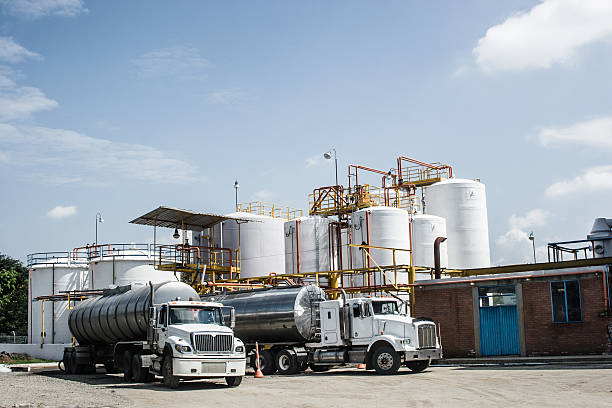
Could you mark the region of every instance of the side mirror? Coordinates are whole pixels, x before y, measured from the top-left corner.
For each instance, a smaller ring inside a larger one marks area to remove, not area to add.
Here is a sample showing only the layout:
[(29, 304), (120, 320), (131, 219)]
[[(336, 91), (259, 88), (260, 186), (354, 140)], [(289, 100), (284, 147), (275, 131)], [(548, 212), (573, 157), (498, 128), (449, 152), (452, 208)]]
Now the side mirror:
[(234, 329), (235, 327), (235, 310), (232, 306), (230, 309), (230, 328)]
[(153, 307), (149, 307), (149, 324), (151, 327), (155, 327), (157, 324), (157, 308)]
[(369, 315), (368, 310), (368, 304), (364, 302), (363, 303), (359, 303), (360, 315), (362, 318), (366, 317)]

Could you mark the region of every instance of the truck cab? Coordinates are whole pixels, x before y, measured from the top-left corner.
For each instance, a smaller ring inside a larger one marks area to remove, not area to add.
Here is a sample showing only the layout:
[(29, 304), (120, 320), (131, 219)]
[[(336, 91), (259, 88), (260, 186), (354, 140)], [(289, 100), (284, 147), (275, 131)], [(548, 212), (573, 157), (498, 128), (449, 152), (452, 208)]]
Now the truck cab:
[[(233, 331), (234, 318), (229, 327), (224, 324), (222, 309), (225, 308), (219, 303), (211, 302), (175, 300), (151, 308), (153, 319), (149, 324), (152, 330), (150, 342), (155, 352), (142, 365), (150, 367), (151, 371), (163, 375), (165, 384), (171, 387), (177, 387), (180, 379), (225, 377), (229, 385), (238, 385), (245, 372), (245, 348), (243, 342), (234, 336)], [(229, 314), (233, 317), (233, 308)]]
[[(417, 319), (409, 316), (401, 311), (401, 303), (393, 298), (375, 297), (373, 298), (356, 298), (321, 301), (320, 306), (320, 317), (321, 339), (320, 343), (310, 343), (310, 347), (348, 353), (343, 357), (345, 361), (365, 363), (367, 369), (373, 369), (382, 374), (391, 374), (396, 372), (402, 364), (414, 371), (422, 371), (428, 367), (432, 359), (442, 358), (442, 350), (435, 324), (428, 319)], [(315, 353), (315, 363), (325, 363), (325, 352)]]

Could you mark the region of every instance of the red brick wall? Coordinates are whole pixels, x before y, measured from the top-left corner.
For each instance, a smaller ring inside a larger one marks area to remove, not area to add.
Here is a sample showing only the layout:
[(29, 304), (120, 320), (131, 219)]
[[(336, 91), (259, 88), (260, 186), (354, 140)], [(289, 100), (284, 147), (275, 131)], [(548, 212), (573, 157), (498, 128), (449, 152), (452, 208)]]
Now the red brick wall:
[(454, 357), (474, 356), (474, 338), (472, 292), (471, 287), (458, 287), (454, 286), (433, 289), (416, 289), (415, 298), (415, 317), (428, 317), (433, 319), (436, 324), (440, 323), (440, 329), (444, 356), (449, 358)]
[(523, 298), (526, 350), (528, 355), (595, 354), (599, 354), (607, 350), (608, 342), (606, 328), (608, 323), (612, 323), (612, 319), (597, 316), (604, 309), (602, 277), (591, 276), (580, 277), (581, 306), (582, 310), (582, 322), (572, 323), (553, 323), (550, 289), (550, 281), (523, 281)]

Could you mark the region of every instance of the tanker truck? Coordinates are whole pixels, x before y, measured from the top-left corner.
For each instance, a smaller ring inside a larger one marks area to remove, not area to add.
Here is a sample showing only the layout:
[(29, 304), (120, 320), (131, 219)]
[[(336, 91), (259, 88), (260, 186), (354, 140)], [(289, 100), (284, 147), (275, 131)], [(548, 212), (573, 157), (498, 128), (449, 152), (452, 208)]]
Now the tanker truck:
[(374, 370), (379, 374), (395, 374), (402, 364), (416, 373), (425, 370), (433, 359), (442, 358), (442, 350), (435, 323), (428, 319), (413, 318), (401, 312), (402, 302), (389, 297), (348, 298), (343, 292), (341, 299), (327, 300), (324, 290), (314, 285), (255, 289), (205, 296), (201, 299), (216, 301), (235, 309), (235, 332), (247, 345), (247, 353), (251, 353), (250, 364), (255, 368), (256, 358), (253, 352), (256, 341), (259, 345), (260, 367), (264, 374), (293, 374), (309, 367), (314, 371), (324, 371), (335, 365), (364, 364), (368, 370)]
[[(104, 290), (102, 296), (84, 300), (71, 310), (69, 316), (69, 328), (78, 345), (65, 348), (62, 362), (66, 371), (73, 374), (95, 372), (96, 364), (103, 364), (108, 374), (122, 370), (126, 380), (140, 382), (154, 381), (155, 375), (162, 376), (164, 385), (171, 388), (177, 388), (182, 380), (208, 378), (223, 378), (231, 388), (239, 385), (245, 372), (246, 361), (245, 344), (233, 334), (234, 311), (230, 308), (224, 314), (222, 304), (201, 301), (196, 291), (187, 284), (175, 281), (147, 285), (125, 286)], [(223, 314), (229, 316), (228, 323), (224, 324)]]

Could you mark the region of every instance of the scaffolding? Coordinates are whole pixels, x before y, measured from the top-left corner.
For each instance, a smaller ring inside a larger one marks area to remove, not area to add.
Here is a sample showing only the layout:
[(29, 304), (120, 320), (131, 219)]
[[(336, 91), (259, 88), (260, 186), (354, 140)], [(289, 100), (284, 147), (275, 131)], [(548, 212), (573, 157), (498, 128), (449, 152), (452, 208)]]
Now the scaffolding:
[(245, 203), (238, 203), (236, 209), (239, 212), (244, 212), (252, 214), (267, 216), (286, 220), (290, 220), (304, 216), (303, 215), (303, 210), (290, 207), (276, 205), (276, 204), (258, 201)]

